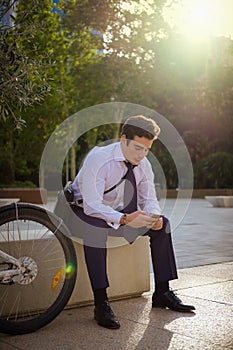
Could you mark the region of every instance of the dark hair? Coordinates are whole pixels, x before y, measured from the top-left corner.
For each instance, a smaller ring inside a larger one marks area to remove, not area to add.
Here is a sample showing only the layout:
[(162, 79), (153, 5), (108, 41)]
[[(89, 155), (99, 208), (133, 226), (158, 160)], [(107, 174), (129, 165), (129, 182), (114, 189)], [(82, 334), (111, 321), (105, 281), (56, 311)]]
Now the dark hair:
[(136, 115), (138, 116), (134, 116), (127, 118), (123, 125), (122, 130), (122, 134), (125, 134), (127, 139), (132, 140), (134, 139), (134, 136), (143, 137), (144, 137), (150, 140), (153, 140), (157, 138), (160, 132), (160, 128), (159, 127), (154, 120), (141, 115)]

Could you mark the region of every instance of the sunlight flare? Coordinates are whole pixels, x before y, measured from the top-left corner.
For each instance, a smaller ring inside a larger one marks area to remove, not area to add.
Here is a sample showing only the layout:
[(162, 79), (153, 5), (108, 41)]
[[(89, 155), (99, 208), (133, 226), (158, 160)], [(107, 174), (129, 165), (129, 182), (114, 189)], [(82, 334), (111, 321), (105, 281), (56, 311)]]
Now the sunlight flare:
[(190, 38), (197, 39), (201, 39), (205, 38), (209, 36), (214, 36), (223, 35), (228, 32), (229, 36), (231, 32), (231, 29), (233, 33), (233, 28), (232, 23), (229, 28), (229, 20), (228, 22), (229, 13), (231, 13), (230, 9), (233, 10), (233, 2), (231, 3), (226, 0), (222, 1), (218, 0), (181, 0), (181, 1), (176, 3), (176, 4), (166, 8), (164, 12), (164, 17), (167, 19), (171, 26), (181, 33), (184, 34)]

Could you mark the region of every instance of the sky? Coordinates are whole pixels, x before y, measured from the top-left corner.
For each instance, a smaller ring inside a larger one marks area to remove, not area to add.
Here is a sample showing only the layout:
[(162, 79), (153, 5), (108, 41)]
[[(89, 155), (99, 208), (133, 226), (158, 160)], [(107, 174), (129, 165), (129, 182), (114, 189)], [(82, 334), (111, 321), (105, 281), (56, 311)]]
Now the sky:
[(194, 38), (200, 38), (204, 36), (224, 36), (233, 38), (233, 0), (180, 0), (181, 4), (173, 6), (173, 7), (166, 10), (164, 14), (170, 25), (175, 26), (180, 33), (185, 34)]

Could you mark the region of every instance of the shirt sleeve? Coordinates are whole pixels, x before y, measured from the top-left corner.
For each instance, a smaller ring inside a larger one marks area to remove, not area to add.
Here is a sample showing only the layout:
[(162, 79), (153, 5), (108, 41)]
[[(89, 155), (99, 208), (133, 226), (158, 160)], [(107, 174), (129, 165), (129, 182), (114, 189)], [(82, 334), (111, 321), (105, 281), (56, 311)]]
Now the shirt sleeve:
[(158, 202), (155, 187), (154, 179), (154, 175), (150, 162), (145, 157), (145, 161), (144, 170), (143, 168), (144, 175), (140, 181), (138, 185), (138, 202), (140, 209), (145, 211), (148, 215), (151, 213), (157, 214), (161, 215), (161, 209)]
[(115, 210), (110, 206), (103, 203), (103, 196), (105, 189), (105, 181), (107, 174), (107, 168), (102, 154), (101, 158), (97, 153), (91, 153), (86, 159), (84, 165), (80, 171), (79, 177), (79, 181), (80, 191), (82, 195), (83, 201), (83, 205), (84, 213), (88, 215), (100, 218), (106, 221), (108, 225), (116, 229), (120, 226), (119, 222), (122, 214)]

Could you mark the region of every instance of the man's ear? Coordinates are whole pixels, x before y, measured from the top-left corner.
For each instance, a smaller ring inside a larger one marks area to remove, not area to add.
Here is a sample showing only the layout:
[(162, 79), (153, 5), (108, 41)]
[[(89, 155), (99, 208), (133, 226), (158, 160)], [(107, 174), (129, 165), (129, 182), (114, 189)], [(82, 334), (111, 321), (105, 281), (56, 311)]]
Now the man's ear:
[(121, 136), (121, 141), (126, 141), (126, 136), (127, 135), (123, 134)]

